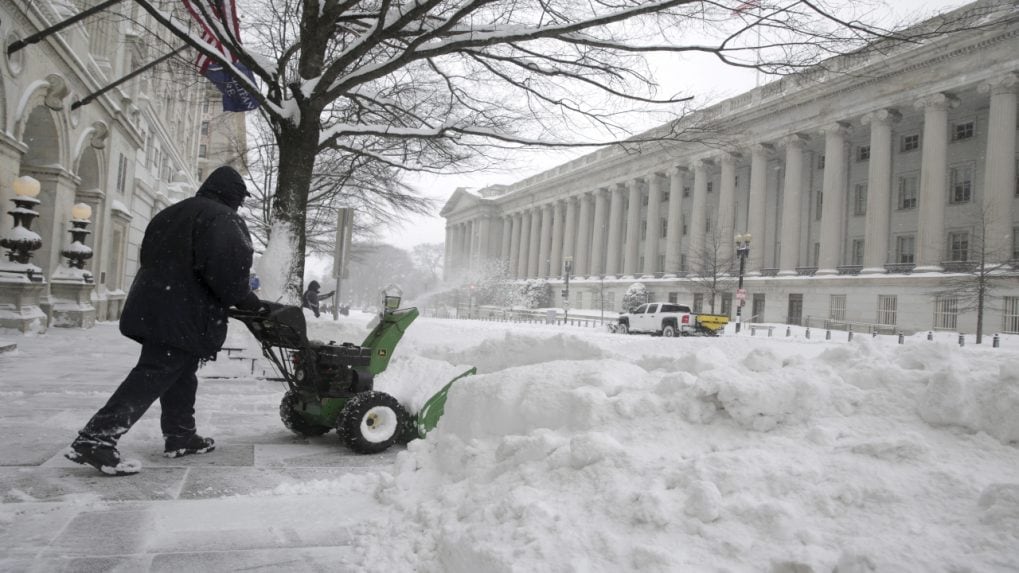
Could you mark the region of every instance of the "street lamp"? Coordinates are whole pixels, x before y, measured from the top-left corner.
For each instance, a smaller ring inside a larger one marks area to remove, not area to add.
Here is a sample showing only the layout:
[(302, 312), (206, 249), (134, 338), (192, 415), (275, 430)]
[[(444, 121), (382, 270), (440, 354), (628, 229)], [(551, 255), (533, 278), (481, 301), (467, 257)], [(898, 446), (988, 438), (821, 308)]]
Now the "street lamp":
[(741, 311), (746, 299), (746, 294), (743, 288), (743, 282), (745, 267), (745, 263), (750, 251), (751, 233), (736, 235), (735, 239), (736, 247), (736, 254), (739, 258), (739, 267), (737, 297), (738, 302), (736, 314), (736, 323), (735, 332), (739, 333), (741, 329)]
[(40, 214), (33, 209), (41, 202), (35, 198), (39, 195), (41, 187), (39, 181), (29, 176), (21, 176), (14, 180), (12, 184), (15, 196), (12, 200), (15, 204), (15, 208), (7, 212), (12, 216), (14, 223), (13, 227), (4, 238), (0, 240), (0, 246), (9, 249), (7, 255), (10, 262), (28, 264), (34, 251), (42, 246), (41, 236), (31, 230), (31, 222)]
[(568, 320), (569, 300), (569, 282), (573, 264), (573, 257), (569, 255), (564, 258), (564, 286), (563, 297), (564, 319), (563, 324), (566, 325)]

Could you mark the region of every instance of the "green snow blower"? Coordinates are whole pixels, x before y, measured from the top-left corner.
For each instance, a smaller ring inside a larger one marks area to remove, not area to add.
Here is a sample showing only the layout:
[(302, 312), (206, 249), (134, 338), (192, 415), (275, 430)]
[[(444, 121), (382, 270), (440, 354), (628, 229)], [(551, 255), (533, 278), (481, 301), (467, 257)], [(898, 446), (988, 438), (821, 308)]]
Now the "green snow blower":
[(374, 378), (386, 369), (397, 345), (407, 328), (420, 315), (415, 307), (399, 309), (400, 297), (386, 295), (379, 322), (361, 344), (309, 341), (302, 308), (262, 301), (267, 312), (251, 312), (231, 308), (230, 316), (244, 323), (260, 343), (263, 354), (273, 365), (288, 388), (280, 405), (280, 415), (285, 426), (300, 436), (316, 436), (324, 434), (335, 428), (342, 442), (358, 453), (368, 454), (382, 452), (395, 443), (405, 443), (417, 437), (423, 437), (435, 427), (443, 413), (448, 390), (454, 381), (477, 372), (475, 367), (463, 372), (427, 401), (419, 413), (412, 415), (391, 395), (373, 389)]

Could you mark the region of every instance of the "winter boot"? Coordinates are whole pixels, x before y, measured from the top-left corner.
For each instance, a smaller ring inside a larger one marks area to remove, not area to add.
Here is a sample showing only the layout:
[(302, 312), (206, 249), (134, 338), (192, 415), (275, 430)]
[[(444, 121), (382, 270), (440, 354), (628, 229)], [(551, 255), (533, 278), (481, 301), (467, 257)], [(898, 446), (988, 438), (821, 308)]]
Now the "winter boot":
[(209, 452), (215, 449), (213, 438), (204, 438), (196, 434), (183, 437), (167, 436), (165, 443), (164, 455), (169, 458), (175, 458), (193, 454), (201, 454)]
[(115, 447), (78, 438), (71, 444), (71, 451), (65, 453), (65, 457), (71, 461), (84, 465), (89, 465), (110, 476), (120, 476), (136, 474), (141, 470), (141, 463), (137, 460), (122, 460), (118, 451)]

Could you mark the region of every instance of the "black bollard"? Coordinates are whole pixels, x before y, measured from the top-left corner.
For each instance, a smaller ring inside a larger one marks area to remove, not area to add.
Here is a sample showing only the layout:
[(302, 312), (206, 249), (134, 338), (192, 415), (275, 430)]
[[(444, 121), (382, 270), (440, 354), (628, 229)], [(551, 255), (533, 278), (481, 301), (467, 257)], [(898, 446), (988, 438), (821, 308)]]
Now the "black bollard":
[(899, 332), (898, 335), (898, 344), (904, 344), (904, 334), (901, 332)]
[(831, 340), (831, 333), (830, 329), (828, 330), (826, 330), (825, 339), (827, 340)]
[(927, 335), (927, 340), (929, 341), (933, 341), (933, 335), (932, 331), (929, 331)]
[(848, 332), (848, 340), (850, 343), (853, 339), (854, 334), (851, 328)]
[(999, 348), (1000, 346), (1000, 337), (998, 333), (995, 333), (992, 340), (992, 347), (995, 348)]
[(805, 331), (805, 337), (806, 339), (810, 339), (810, 329), (808, 326)]
[(791, 337), (791, 327), (787, 326), (786, 333), (786, 337)]
[(965, 339), (964, 334), (960, 333), (958, 338), (959, 346), (962, 347), (965, 345)]

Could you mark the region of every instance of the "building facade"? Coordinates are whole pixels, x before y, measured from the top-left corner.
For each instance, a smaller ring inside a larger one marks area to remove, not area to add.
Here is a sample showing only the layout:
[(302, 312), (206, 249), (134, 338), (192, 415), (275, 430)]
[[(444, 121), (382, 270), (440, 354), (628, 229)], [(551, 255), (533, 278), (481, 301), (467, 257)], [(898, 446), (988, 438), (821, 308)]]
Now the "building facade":
[[(975, 319), (966, 294), (948, 292), (983, 262), (994, 269), (995, 296), (985, 312), (985, 332), (1019, 332), (1019, 283), (1013, 262), (1019, 259), (1017, 156), (1017, 90), (1019, 86), (1019, 26), (1014, 2), (977, 1), (946, 16), (981, 23), (981, 27), (911, 45), (841, 56), (816, 69), (777, 80), (713, 106), (678, 122), (709, 135), (713, 144), (662, 142), (636, 153), (609, 147), (508, 186), (456, 191), (445, 206), (447, 277), (476, 272), (495, 261), (515, 280), (546, 278), (561, 282), (565, 260), (572, 261), (570, 306), (617, 311), (623, 292), (636, 280), (645, 284), (654, 300), (680, 300), (708, 310), (703, 279), (722, 264), (727, 280), (737, 273), (734, 235), (749, 233), (752, 238), (746, 264), (744, 320), (759, 322), (822, 323), (907, 332), (932, 329), (974, 331)], [(715, 311), (735, 315), (732, 288), (714, 300)]]
[[(193, 71), (164, 64), (96, 97), (89, 103), (75, 107), (76, 103), (169, 51), (170, 43), (144, 10), (129, 1), (112, 8), (128, 18), (101, 12), (8, 55), (6, 47), (98, 4), (100, 0), (9, 0), (0, 4), (0, 38), (5, 48), (0, 58), (0, 203), (7, 212), (13, 197), (12, 182), (20, 176), (31, 176), (42, 184), (33, 230), (41, 236), (43, 244), (31, 258), (45, 280), (38, 293), (38, 305), (52, 323), (53, 310), (64, 303), (56, 292), (59, 277), (66, 276), (66, 261), (59, 252), (69, 243), (71, 208), (82, 202), (92, 207), (86, 244), (94, 254), (85, 264), (92, 283), (76, 306), (94, 308), (94, 319), (116, 320), (137, 269), (140, 243), (150, 218), (168, 205), (193, 194), (214, 156), (210, 153), (199, 162), (205, 122), (214, 121), (209, 109), (207, 83)], [(32, 305), (0, 301), (2, 317), (13, 320), (7, 327), (18, 328)], [(5, 216), (0, 221), (0, 237), (11, 231), (12, 218)], [(12, 281), (16, 273), (7, 268), (0, 281)], [(93, 319), (87, 314), (79, 323), (87, 325)]]

